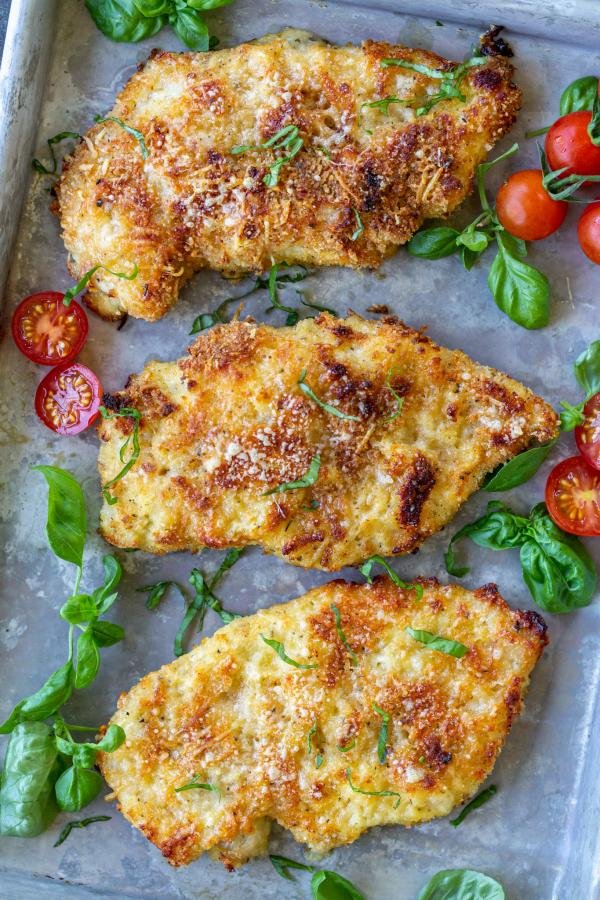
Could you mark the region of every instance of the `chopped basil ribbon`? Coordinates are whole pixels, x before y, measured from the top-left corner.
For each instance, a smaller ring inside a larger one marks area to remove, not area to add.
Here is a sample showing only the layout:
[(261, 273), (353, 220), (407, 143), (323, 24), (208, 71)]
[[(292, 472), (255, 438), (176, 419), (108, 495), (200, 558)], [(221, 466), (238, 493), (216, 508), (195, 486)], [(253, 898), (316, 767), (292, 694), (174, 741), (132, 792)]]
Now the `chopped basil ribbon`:
[(358, 210), (354, 207), (352, 207), (355, 219), (356, 225), (356, 229), (351, 236), (351, 240), (355, 241), (362, 235), (364, 231), (364, 227)]
[(356, 745), (356, 739), (354, 736), (345, 746), (337, 745), (337, 750), (343, 753), (348, 752), (353, 749)]
[(95, 115), (94, 120), (97, 124), (102, 124), (108, 122), (112, 122), (116, 124), (133, 137), (135, 138), (139, 145), (142, 158), (145, 162), (149, 154), (149, 151), (142, 133), (138, 130), (130, 126), (121, 119), (113, 116), (103, 117), (99, 115)]
[(301, 372), (297, 384), (301, 391), (325, 411), (338, 418), (345, 420), (360, 421), (360, 417), (344, 413), (336, 407), (321, 400), (317, 396), (305, 381), (307, 371), (304, 367)]
[(457, 828), (471, 812), (488, 802), (497, 792), (497, 788), (495, 785), (491, 785), (483, 790), (464, 807), (457, 817), (451, 820), (450, 819), (450, 824)]
[(380, 110), (387, 116), (389, 116), (389, 107), (393, 104), (405, 104), (409, 101), (405, 99), (401, 99), (395, 96), (389, 95), (381, 99), (369, 102), (363, 102), (361, 105), (361, 110), (364, 108), (372, 108)]
[[(115, 477), (103, 485), (102, 490), (104, 498), (109, 505), (117, 504), (118, 498), (110, 493), (110, 489), (128, 473), (140, 456), (139, 429), (141, 414), (137, 409), (130, 407), (124, 407), (117, 411), (111, 413), (105, 406), (100, 406), (99, 410), (103, 419), (108, 420), (122, 417), (133, 419), (133, 429), (122, 444), (119, 453), (119, 457), (123, 467)], [(125, 457), (129, 450), (129, 458)]]
[(469, 652), (469, 648), (460, 642), (434, 634), (425, 630), (415, 629), (406, 626), (405, 630), (413, 639), (421, 643), (430, 649), (438, 651), (457, 658), (461, 658)]
[(69, 821), (62, 830), (57, 840), (53, 845), (54, 848), (60, 846), (69, 836), (72, 830), (86, 827), (93, 823), (107, 821), (111, 820), (112, 816), (101, 815), (90, 817), (77, 821)]
[(399, 806), (401, 799), (401, 794), (397, 792), (389, 790), (374, 791), (361, 789), (357, 787), (352, 783), (351, 775), (351, 771), (348, 767), (345, 773), (350, 787), (353, 792), (369, 796), (384, 797), (389, 797), (396, 796), (398, 799), (394, 805), (394, 809)]
[(307, 735), (307, 750), (309, 755), (313, 754), (312, 753), (312, 739), (316, 733), (318, 727), (317, 720), (315, 717), (315, 720)]
[(181, 590), (177, 582), (170, 580), (165, 581), (159, 581), (155, 583), (136, 588), (136, 592), (145, 593), (149, 593), (144, 606), (149, 610), (153, 610), (157, 608), (170, 587), (175, 586)]
[(292, 659), (286, 654), (283, 643), (273, 639), (270, 639), (261, 633), (260, 637), (264, 642), (275, 651), (282, 661), (298, 669), (314, 669), (318, 667), (318, 663), (312, 664), (302, 664)]
[(404, 402), (404, 397), (401, 396), (396, 392), (391, 383), (391, 379), (394, 373), (394, 370), (390, 368), (386, 378), (386, 385), (395, 398), (397, 406), (396, 412), (383, 421), (389, 422), (394, 420), (401, 414)]
[(427, 99), (424, 104), (416, 109), (416, 115), (421, 116), (429, 112), (439, 102), (451, 99), (457, 99), (465, 103), (466, 98), (462, 91), (462, 83), (470, 68), (483, 64), (486, 60), (483, 56), (477, 55), (447, 71), (435, 69), (423, 64), (415, 63), (400, 59), (382, 59), (379, 64), (385, 68), (395, 66), (405, 68), (441, 82), (439, 91)]
[(304, 871), (313, 872), (315, 867), (303, 864), (282, 856), (269, 854), (269, 858), (277, 873), (282, 877), (288, 880), (293, 880), (292, 876), (289, 873), (288, 869), (295, 869)]
[(378, 757), (379, 761), (382, 765), (386, 763), (387, 751), (388, 734), (390, 719), (390, 715), (373, 702), (372, 707), (375, 712), (382, 717), (382, 723), (380, 729), (378, 740)]
[(65, 131), (57, 134), (47, 140), (49, 150), (52, 161), (52, 169), (47, 168), (41, 161), (36, 158), (32, 159), (32, 167), (40, 174), (53, 176), (57, 176), (58, 162), (54, 152), (54, 146), (66, 139), (72, 139), (79, 140), (83, 137), (78, 133), (69, 131)]
[(103, 264), (96, 264), (84, 274), (77, 283), (65, 292), (63, 299), (63, 305), (69, 306), (74, 297), (82, 291), (87, 285), (96, 272), (101, 269), (116, 277), (126, 280), (131, 281), (137, 277), (139, 269), (136, 263), (134, 269), (130, 274), (113, 271)]
[(299, 135), (299, 128), (293, 124), (289, 124), (281, 129), (269, 139), (260, 145), (236, 145), (230, 151), (232, 155), (239, 155), (249, 151), (264, 150), (287, 150), (287, 155), (278, 158), (269, 168), (269, 172), (264, 176), (263, 181), (267, 187), (273, 187), (277, 185), (282, 167), (293, 159), (299, 152), (304, 144), (303, 139)]
[(321, 461), (319, 455), (315, 455), (312, 459), (307, 473), (301, 478), (291, 482), (287, 482), (276, 486), (263, 493), (263, 496), (309, 487), (315, 483), (318, 477)]
[(351, 658), (353, 665), (358, 665), (359, 661), (357, 654), (353, 651), (348, 642), (341, 625), (341, 615), (339, 609), (335, 604), (331, 604), (331, 609), (334, 617), (336, 632), (341, 642), (347, 651)]
[(423, 585), (416, 583), (407, 583), (400, 579), (396, 573), (382, 556), (375, 554), (368, 558), (364, 563), (359, 566), (359, 570), (369, 584), (373, 583), (371, 572), (374, 565), (378, 565), (382, 566), (394, 584), (398, 587), (404, 590), (415, 590), (415, 600), (420, 601), (423, 596)]
[(198, 781), (199, 775), (195, 774), (189, 782), (185, 784), (175, 788), (175, 792), (182, 792), (194, 789), (199, 789), (216, 793), (221, 800), (221, 792), (218, 786), (210, 783), (202, 783)]

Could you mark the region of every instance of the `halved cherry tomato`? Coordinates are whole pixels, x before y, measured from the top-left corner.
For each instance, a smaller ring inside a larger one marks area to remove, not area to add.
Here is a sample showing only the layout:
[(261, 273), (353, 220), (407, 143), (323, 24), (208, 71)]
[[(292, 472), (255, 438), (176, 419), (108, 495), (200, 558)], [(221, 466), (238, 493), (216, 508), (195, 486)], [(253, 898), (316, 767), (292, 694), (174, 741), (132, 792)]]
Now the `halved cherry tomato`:
[(588, 400), (584, 407), (583, 413), (585, 417), (585, 421), (582, 425), (575, 427), (575, 439), (579, 451), (589, 464), (594, 468), (600, 470), (600, 393), (597, 393)]
[(560, 227), (566, 215), (568, 207), (566, 202), (553, 200), (542, 186), (542, 174), (541, 170), (527, 169), (514, 173), (503, 183), (498, 192), (496, 200), (496, 209), (499, 221), (510, 234), (527, 241), (546, 238)]
[(47, 291), (28, 296), (17, 306), (12, 319), (12, 331), (15, 342), (20, 351), (35, 363), (51, 366), (74, 359), (84, 346), (88, 332), (88, 323), (86, 314), (80, 305), (73, 300), (68, 307), (63, 304), (63, 293)]
[(600, 472), (588, 465), (583, 457), (576, 456), (561, 461), (550, 473), (546, 486), (545, 499), (549, 514), (556, 524), (565, 531), (577, 535), (600, 536)]
[(593, 114), (588, 111), (576, 111), (559, 118), (550, 128), (546, 136), (545, 145), (546, 156), (551, 169), (555, 170), (568, 166), (567, 174), (590, 175), (600, 174), (600, 146), (593, 145), (587, 130)]
[(59, 434), (72, 435), (80, 433), (97, 419), (101, 402), (102, 390), (99, 380), (90, 369), (80, 363), (67, 363), (52, 369), (42, 380), (38, 386), (35, 396), (35, 407), (37, 415), (46, 426)]
[(577, 232), (579, 241), (581, 248), (587, 257), (593, 262), (600, 265), (600, 202), (589, 205), (582, 214), (579, 220)]

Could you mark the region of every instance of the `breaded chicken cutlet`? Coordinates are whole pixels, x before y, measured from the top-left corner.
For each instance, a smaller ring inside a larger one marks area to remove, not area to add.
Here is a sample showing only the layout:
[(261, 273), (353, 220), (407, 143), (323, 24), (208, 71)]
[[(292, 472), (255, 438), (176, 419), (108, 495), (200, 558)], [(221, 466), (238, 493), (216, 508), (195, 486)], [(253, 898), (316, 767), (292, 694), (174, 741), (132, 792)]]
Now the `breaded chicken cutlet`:
[[(185, 865), (207, 851), (231, 868), (265, 852), (272, 819), (312, 850), (320, 854), (357, 839), (367, 828), (384, 824), (414, 825), (445, 815), (472, 795), (491, 770), (515, 717), (519, 714), (530, 675), (547, 641), (544, 621), (537, 613), (512, 611), (491, 584), (472, 592), (456, 585), (442, 586), (434, 579), (421, 582), (423, 596), (399, 588), (386, 578), (377, 578), (373, 585), (331, 582), (295, 600), (233, 621), (181, 658), (146, 676), (123, 697), (112, 720), (124, 728), (127, 742), (111, 754), (100, 754), (100, 767), (126, 818), (150, 839), (173, 865)], [(424, 633), (446, 639), (445, 652), (423, 644)], [(196, 781), (205, 788), (185, 788)], [(380, 734), (387, 715), (387, 734)]]
[[(342, 320), (323, 314), (290, 327), (276, 328), (249, 322), (233, 322), (202, 333), (190, 348), (188, 357), (175, 363), (150, 362), (140, 374), (131, 376), (124, 391), (104, 398), (105, 405), (115, 412), (132, 407), (139, 413), (140, 456), (128, 473), (108, 488), (112, 503), (105, 501), (101, 514), (101, 533), (113, 545), (157, 553), (258, 544), (292, 564), (331, 570), (358, 563), (376, 553), (387, 556), (411, 552), (448, 522), (491, 470), (534, 443), (545, 443), (557, 435), (558, 418), (550, 406), (519, 383), (497, 371), (473, 362), (463, 352), (447, 350), (391, 317), (378, 322), (353, 316)], [(134, 428), (134, 420), (124, 415), (100, 422), (99, 472), (103, 486), (116, 478), (123, 466), (119, 451)]]
[[(106, 119), (91, 128), (65, 164), (55, 192), (71, 273), (77, 278), (100, 264), (88, 286), (86, 302), (106, 319), (127, 314), (149, 320), (161, 318), (176, 302), (180, 288), (197, 271), (207, 267), (231, 276), (262, 272), (277, 262), (373, 268), (407, 241), (426, 219), (449, 215), (471, 190), (476, 167), (513, 124), (520, 104), (520, 91), (512, 82), (513, 68), (505, 58), (480, 56), (463, 68), (431, 52), (368, 40), (361, 46), (338, 47), (292, 29), (232, 48), (208, 53), (155, 52), (126, 85)], [(132, 275), (138, 266), (138, 275), (127, 282), (107, 270)], [(389, 59), (404, 61), (417, 69), (383, 63)]]

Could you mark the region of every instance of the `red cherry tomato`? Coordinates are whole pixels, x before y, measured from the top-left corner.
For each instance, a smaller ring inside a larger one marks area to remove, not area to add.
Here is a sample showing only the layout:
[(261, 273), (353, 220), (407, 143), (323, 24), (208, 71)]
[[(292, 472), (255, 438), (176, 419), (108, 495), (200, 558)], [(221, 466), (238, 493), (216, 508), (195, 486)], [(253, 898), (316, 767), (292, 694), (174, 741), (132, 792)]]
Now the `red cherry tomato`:
[(580, 245), (584, 253), (593, 262), (600, 265), (600, 203), (595, 203), (588, 206), (584, 211), (579, 220), (577, 232)]
[(585, 421), (582, 425), (575, 427), (575, 439), (579, 451), (589, 464), (594, 468), (600, 470), (600, 392), (590, 398), (585, 405), (583, 412), (585, 417)]
[(555, 523), (566, 532), (578, 535), (596, 536), (600, 534), (600, 472), (588, 465), (583, 457), (576, 456), (561, 461), (550, 473), (546, 486), (545, 499), (549, 514)]
[(600, 174), (600, 146), (593, 145), (587, 130), (593, 114), (588, 111), (576, 111), (559, 118), (550, 128), (546, 136), (545, 145), (545, 150), (550, 168), (554, 170), (569, 167), (565, 174), (592, 175)]
[(515, 173), (508, 178), (499, 189), (496, 200), (496, 209), (499, 221), (510, 234), (527, 241), (546, 238), (560, 227), (566, 215), (568, 207), (566, 202), (553, 200), (542, 186), (542, 174), (541, 170), (527, 169)]
[(63, 302), (64, 295), (58, 292), (46, 291), (27, 296), (17, 307), (12, 317), (12, 332), (15, 343), (21, 352), (35, 363), (51, 366), (74, 359), (84, 346), (88, 332), (88, 323), (86, 314), (80, 305), (73, 300), (68, 308)]
[(99, 380), (90, 369), (80, 363), (67, 363), (52, 369), (42, 380), (38, 386), (35, 396), (35, 407), (37, 415), (46, 426), (59, 434), (72, 435), (80, 433), (97, 419), (101, 402), (102, 390)]

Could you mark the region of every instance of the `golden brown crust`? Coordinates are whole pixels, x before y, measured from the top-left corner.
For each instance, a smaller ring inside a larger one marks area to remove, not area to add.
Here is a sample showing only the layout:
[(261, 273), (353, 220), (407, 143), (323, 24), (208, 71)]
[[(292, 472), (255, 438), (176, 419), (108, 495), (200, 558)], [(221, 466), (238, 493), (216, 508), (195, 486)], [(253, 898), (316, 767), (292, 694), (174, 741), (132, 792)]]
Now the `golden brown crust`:
[[(149, 363), (139, 376), (132, 376), (125, 391), (106, 399), (107, 404), (137, 408), (141, 415), (139, 461), (113, 489), (119, 502), (102, 510), (100, 527), (105, 538), (119, 547), (137, 547), (154, 553), (257, 544), (295, 564), (332, 570), (360, 562), (375, 553), (386, 555), (408, 553), (449, 521), (490, 470), (535, 442), (544, 443), (557, 435), (557, 417), (549, 405), (509, 377), (471, 361), (465, 354), (443, 348), (391, 317), (375, 322), (355, 316), (343, 320), (324, 314), (287, 329), (237, 322), (201, 334), (180, 363)], [(133, 422), (125, 417), (101, 422), (99, 468), (103, 484), (116, 476), (121, 467), (119, 449)], [(304, 477), (314, 456), (320, 455), (320, 471), (313, 487), (266, 495), (269, 488)], [(327, 412), (299, 390), (298, 379), (305, 368), (306, 381), (317, 397), (356, 419), (341, 419)], [(398, 404), (390, 385), (403, 401), (401, 414), (396, 416)]]
[[(288, 30), (260, 41), (208, 54), (156, 52), (128, 82), (110, 113), (142, 133), (150, 154), (145, 161), (134, 138), (113, 121), (95, 125), (65, 164), (56, 192), (71, 274), (78, 277), (98, 262), (124, 273), (139, 265), (139, 277), (128, 283), (100, 269), (89, 284), (87, 302), (105, 318), (119, 318), (124, 312), (150, 320), (159, 319), (176, 301), (180, 287), (195, 271), (207, 267), (233, 275), (260, 272), (281, 261), (314, 265), (376, 266), (409, 238), (425, 219), (449, 214), (471, 190), (475, 168), (514, 122), (521, 94), (511, 81), (513, 68), (505, 59), (493, 58), (471, 69), (461, 85), (467, 101), (444, 100), (420, 118), (404, 104), (390, 105), (388, 114), (362, 104), (392, 95), (413, 101), (439, 90), (439, 82), (405, 68), (380, 66), (380, 59), (394, 57), (446, 70), (454, 64), (430, 52), (370, 41), (361, 46), (334, 47), (304, 34)], [(299, 127), (304, 144), (297, 156), (281, 169), (279, 185), (269, 188), (262, 181), (276, 154), (253, 150), (237, 156), (230, 152), (235, 145), (259, 145), (289, 123)], [(365, 229), (357, 240), (351, 239), (357, 227), (356, 209)]]
[[(230, 868), (266, 851), (270, 820), (274, 820), (319, 854), (355, 840), (367, 828), (381, 824), (414, 825), (445, 814), (472, 795), (491, 770), (515, 716), (519, 714), (531, 672), (547, 641), (543, 620), (536, 614), (511, 611), (493, 585), (472, 593), (458, 586), (442, 586), (434, 579), (423, 580), (423, 599), (394, 586), (388, 578), (378, 578), (372, 586), (334, 581), (290, 602), (235, 621), (180, 659), (145, 677), (120, 702), (113, 720), (126, 730), (126, 743), (114, 753), (101, 755), (100, 765), (124, 815), (150, 839), (173, 865), (187, 864), (207, 849)], [(405, 631), (410, 626), (463, 643), (469, 652), (460, 659), (422, 646)], [(386, 762), (379, 762), (377, 744), (382, 720), (373, 703), (390, 715)], [(318, 667), (300, 670), (282, 661), (260, 636), (284, 642), (285, 651), (293, 660)], [(221, 795), (199, 789), (175, 792), (194, 776), (219, 788)], [(336, 632), (332, 604), (338, 607), (344, 635), (357, 660), (356, 666)], [(353, 792), (346, 773), (349, 768), (353, 786), (372, 791), (395, 791), (396, 795), (375, 797)]]

